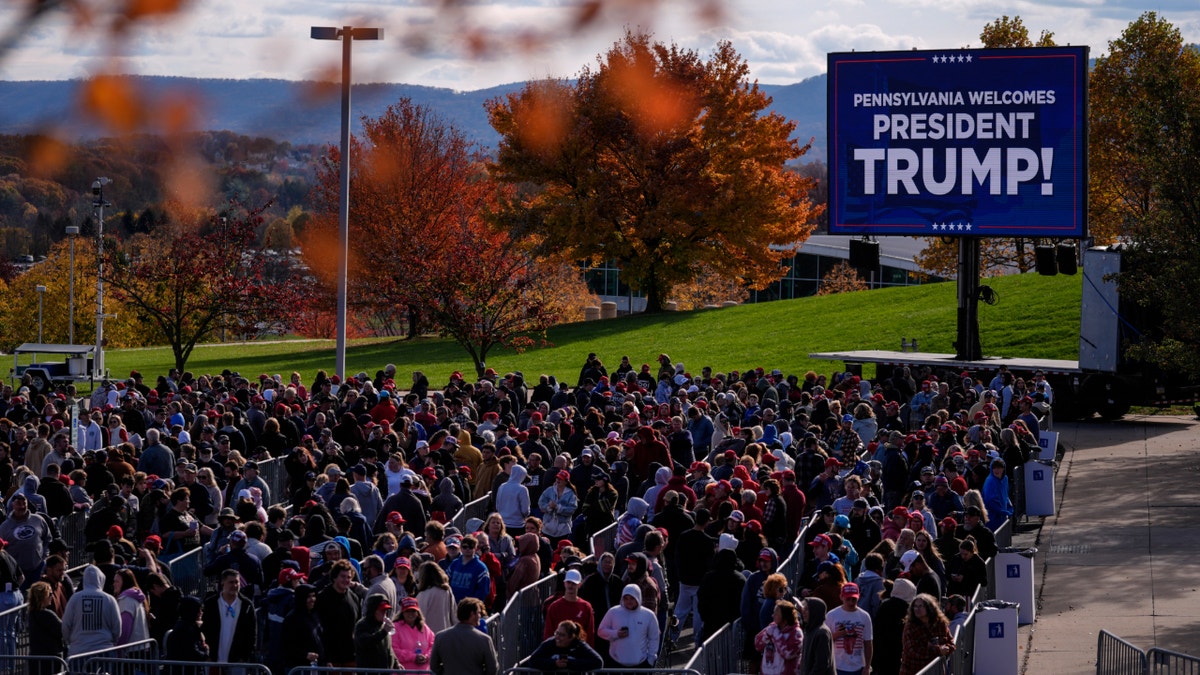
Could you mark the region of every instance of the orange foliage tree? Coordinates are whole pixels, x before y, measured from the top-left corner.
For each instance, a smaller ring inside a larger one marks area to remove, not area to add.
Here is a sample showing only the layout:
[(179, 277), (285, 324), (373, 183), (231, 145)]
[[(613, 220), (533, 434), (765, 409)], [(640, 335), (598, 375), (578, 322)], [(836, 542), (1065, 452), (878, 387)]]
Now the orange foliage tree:
[(574, 83), (543, 80), (487, 105), (491, 124), (502, 136), (496, 161), (489, 166), (495, 179), (524, 187), (504, 200), (494, 220), (505, 228), (539, 235), (538, 254), (593, 265), (613, 259), (621, 269), (622, 280), (647, 296), (647, 311), (660, 311), (675, 286), (696, 276), (702, 266), (752, 287), (763, 287), (783, 275), (782, 263), (811, 232), (811, 219), (823, 208), (808, 201), (811, 181), (783, 166), (807, 151), (790, 137), (795, 125), (775, 113), (763, 113), (772, 100), (748, 80), (748, 66), (728, 42), (720, 43), (707, 61), (694, 52), (652, 41), (647, 34), (630, 32), (591, 68), (585, 68)]
[[(409, 316), (409, 337), (417, 335), (424, 307), (416, 286), (451, 243), (451, 233), (475, 221), (494, 200), (495, 187), (483, 170), (483, 157), (477, 145), (427, 108), (403, 98), (377, 118), (362, 118), (363, 136), (351, 139), (351, 241), (350, 296), (357, 311), (370, 312), (404, 310)], [(310, 267), (326, 280), (331, 280), (336, 270), (337, 217), (339, 202), (339, 148), (331, 147), (319, 166), (313, 196), (317, 218), (306, 230), (304, 252)]]
[(843, 260), (834, 265), (821, 281), (817, 295), (826, 295), (855, 291), (868, 290), (868, 285), (859, 275), (852, 265), (847, 261)]

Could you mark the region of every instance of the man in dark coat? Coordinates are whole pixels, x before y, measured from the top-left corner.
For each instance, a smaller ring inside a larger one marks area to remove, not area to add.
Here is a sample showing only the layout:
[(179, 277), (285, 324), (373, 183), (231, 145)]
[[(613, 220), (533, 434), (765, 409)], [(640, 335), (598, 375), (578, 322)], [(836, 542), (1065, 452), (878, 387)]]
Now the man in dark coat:
[[(210, 650), (210, 657), (214, 662), (232, 664), (245, 663), (254, 660), (257, 644), (257, 623), (254, 605), (251, 599), (240, 592), (240, 573), (235, 570), (225, 570), (221, 576), (221, 589), (219, 593), (209, 596), (204, 602), (202, 631)], [(233, 627), (222, 628), (231, 623)]]

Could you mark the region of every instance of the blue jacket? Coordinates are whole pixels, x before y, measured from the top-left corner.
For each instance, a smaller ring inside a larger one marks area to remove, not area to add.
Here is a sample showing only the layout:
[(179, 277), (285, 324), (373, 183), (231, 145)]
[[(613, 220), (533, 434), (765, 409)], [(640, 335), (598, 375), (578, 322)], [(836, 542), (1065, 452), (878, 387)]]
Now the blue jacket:
[(456, 600), (460, 601), (468, 597), (473, 597), (485, 602), (491, 590), (491, 580), (489, 572), (486, 566), (478, 557), (472, 556), (470, 561), (464, 562), (466, 556), (458, 556), (449, 566), (447, 570), (450, 586)]

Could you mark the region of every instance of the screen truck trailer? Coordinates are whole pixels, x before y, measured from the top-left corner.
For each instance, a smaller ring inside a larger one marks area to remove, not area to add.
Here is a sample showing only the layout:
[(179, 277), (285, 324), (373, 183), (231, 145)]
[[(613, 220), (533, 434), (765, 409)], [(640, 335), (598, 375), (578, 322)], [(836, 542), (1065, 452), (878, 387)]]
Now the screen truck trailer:
[(941, 379), (956, 377), (964, 370), (987, 383), (1003, 364), (1016, 376), (1028, 378), (1040, 369), (1052, 387), (1053, 413), (1056, 420), (1088, 418), (1095, 414), (1107, 419), (1116, 419), (1127, 413), (1132, 406), (1157, 407), (1188, 405), (1196, 409), (1198, 387), (1182, 376), (1124, 357), (1124, 346), (1138, 340), (1142, 332), (1155, 326), (1156, 318), (1153, 312), (1121, 297), (1112, 275), (1121, 272), (1122, 254), (1117, 247), (1097, 247), (1084, 250), (1079, 352), (1079, 361), (995, 356), (972, 360), (961, 359), (952, 354), (870, 350), (812, 353), (809, 358), (843, 361), (848, 371), (861, 375), (863, 366), (874, 365), (878, 377), (888, 376), (897, 366), (928, 367)]

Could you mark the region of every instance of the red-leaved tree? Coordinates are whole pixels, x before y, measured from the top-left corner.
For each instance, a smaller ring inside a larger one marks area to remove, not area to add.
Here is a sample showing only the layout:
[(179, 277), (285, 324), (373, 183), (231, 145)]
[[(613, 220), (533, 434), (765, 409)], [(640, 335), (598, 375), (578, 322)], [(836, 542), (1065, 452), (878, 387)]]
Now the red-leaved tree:
[(137, 313), (172, 349), (176, 368), (182, 371), (195, 346), (221, 329), (243, 338), (285, 329), (289, 313), (302, 296), (306, 282), (302, 273), (257, 245), (256, 229), (262, 224), (264, 207), (248, 210), (234, 203), (224, 216), (172, 218), (172, 224), (123, 241), (108, 239), (105, 244), (105, 280), (114, 295)]

